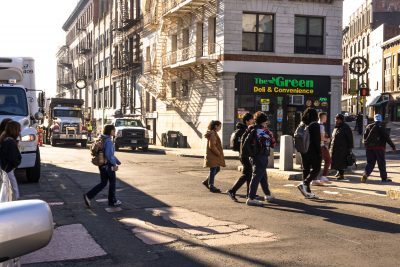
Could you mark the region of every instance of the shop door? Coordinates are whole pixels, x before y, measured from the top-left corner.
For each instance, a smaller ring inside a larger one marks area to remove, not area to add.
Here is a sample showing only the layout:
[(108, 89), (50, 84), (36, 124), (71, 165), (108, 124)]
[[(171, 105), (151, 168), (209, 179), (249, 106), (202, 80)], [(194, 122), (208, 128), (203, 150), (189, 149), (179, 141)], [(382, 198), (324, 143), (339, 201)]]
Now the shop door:
[(301, 111), (299, 111), (298, 112), (297, 107), (290, 106), (288, 107), (287, 116), (287, 125), (286, 134), (291, 135), (293, 135), (300, 122), (301, 118)]
[(156, 119), (146, 119), (146, 128), (148, 129), (149, 133), (149, 143), (155, 145), (156, 143)]

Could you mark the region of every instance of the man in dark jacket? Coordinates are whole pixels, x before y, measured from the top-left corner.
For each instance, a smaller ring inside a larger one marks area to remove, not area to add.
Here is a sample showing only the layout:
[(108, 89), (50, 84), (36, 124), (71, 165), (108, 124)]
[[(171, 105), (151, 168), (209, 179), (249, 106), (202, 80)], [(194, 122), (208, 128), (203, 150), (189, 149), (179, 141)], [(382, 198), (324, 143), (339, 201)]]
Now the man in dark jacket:
[(330, 143), (331, 160), (332, 158), (331, 168), (338, 171), (336, 175), (338, 180), (344, 180), (344, 171), (348, 166), (347, 158), (351, 153), (354, 146), (353, 134), (350, 127), (345, 122), (344, 116), (341, 114), (337, 114), (335, 118), (335, 127), (332, 134), (331, 145)]
[(313, 180), (317, 178), (321, 169), (322, 158), (321, 145), (321, 141), (320, 126), (318, 122), (318, 113), (315, 109), (307, 108), (304, 112), (302, 117), (302, 121), (308, 128), (309, 132), (310, 142), (309, 147), (307, 152), (301, 154), (303, 169), (303, 183), (297, 186), (301, 193), (307, 198), (313, 199), (314, 198), (318, 198), (315, 194), (311, 193), (310, 184)]
[(378, 162), (378, 167), (380, 172), (380, 176), (383, 182), (391, 182), (392, 180), (387, 177), (386, 165), (385, 156), (385, 151), (386, 143), (388, 143), (395, 152), (396, 148), (390, 137), (382, 124), (382, 118), (381, 114), (376, 114), (374, 118), (375, 122), (367, 126), (363, 137), (366, 150), (367, 164), (365, 168), (365, 171), (362, 177), (361, 182), (365, 183), (367, 179), (372, 172), (375, 166), (376, 162)]
[(245, 183), (247, 184), (247, 195), (249, 192), (249, 186), (252, 176), (252, 166), (250, 162), (249, 157), (243, 154), (241, 147), (241, 141), (245, 134), (248, 127), (254, 124), (253, 114), (247, 112), (242, 119), (243, 123), (238, 123), (236, 127), (237, 127), (237, 131), (236, 136), (237, 140), (234, 140), (235, 142), (239, 142), (239, 158), (241, 163), (243, 167), (242, 172), (242, 176), (240, 176), (231, 189), (226, 192), (232, 200), (237, 201), (236, 194), (237, 190)]

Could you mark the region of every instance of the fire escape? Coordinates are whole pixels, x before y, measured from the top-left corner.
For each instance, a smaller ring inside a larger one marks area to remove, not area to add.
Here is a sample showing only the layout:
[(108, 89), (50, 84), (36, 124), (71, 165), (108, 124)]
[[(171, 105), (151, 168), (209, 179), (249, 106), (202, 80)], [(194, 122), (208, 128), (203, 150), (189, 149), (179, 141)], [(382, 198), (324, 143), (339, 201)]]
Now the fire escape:
[[(70, 51), (67, 45), (59, 49), (62, 50), (62, 53), (58, 59), (57, 63), (58, 69), (57, 85), (61, 88), (65, 89), (70, 90), (72, 89), (74, 84), (73, 69), (73, 65), (70, 56)], [(58, 94), (63, 95), (62, 90), (63, 89), (59, 90)]]
[[(133, 18), (132, 14), (130, 12), (127, 0), (118, 0), (119, 16), (112, 21), (113, 41), (113, 54), (112, 71), (113, 79), (120, 81), (121, 108), (124, 115), (129, 105), (133, 106), (128, 99), (131, 99), (132, 84), (128, 83), (128, 81), (132, 76), (132, 71), (141, 66), (141, 63), (139, 58), (133, 55), (133, 51), (132, 44), (129, 40), (129, 31), (138, 20)], [(130, 88), (128, 88), (128, 84), (130, 84)]]
[[(203, 44), (203, 34), (201, 34), (201, 42), (192, 43), (188, 42), (186, 46), (167, 52), (167, 41), (172, 32), (178, 32), (182, 30), (181, 25), (187, 25), (194, 26), (191, 20), (193, 16), (202, 19), (204, 15), (211, 15), (202, 13), (202, 10), (209, 10), (217, 6), (214, 0), (165, 0), (158, 1), (157, 5), (151, 3), (151, 7), (155, 8), (144, 14), (144, 28), (156, 32), (155, 49), (152, 49), (151, 57), (147, 59), (144, 65), (144, 75), (141, 77), (140, 82), (144, 88), (155, 97), (174, 109), (183, 116), (188, 117), (187, 121), (191, 121), (195, 122), (204, 102), (201, 91), (184, 97), (177, 95), (173, 95), (172, 89), (169, 83), (173, 77), (181, 79), (183, 72), (189, 72), (191, 76), (204, 83), (215, 84), (213, 90), (216, 95), (216, 84), (217, 62), (219, 61), (221, 53), (221, 47), (214, 41)], [(207, 8), (201, 9), (204, 5), (209, 5)]]

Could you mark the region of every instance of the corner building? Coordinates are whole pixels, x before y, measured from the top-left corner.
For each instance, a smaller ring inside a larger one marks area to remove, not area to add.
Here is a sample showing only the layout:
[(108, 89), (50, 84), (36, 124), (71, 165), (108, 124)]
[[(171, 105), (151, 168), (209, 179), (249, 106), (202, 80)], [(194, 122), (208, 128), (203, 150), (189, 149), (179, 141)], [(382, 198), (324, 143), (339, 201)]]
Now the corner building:
[(143, 77), (138, 82), (157, 99), (156, 111), (152, 118), (155, 122), (157, 130), (157, 143), (161, 143), (162, 134), (170, 130), (180, 131), (183, 135), (188, 136), (189, 147), (199, 147), (203, 146), (202, 137), (210, 120), (221, 120), (223, 124), (221, 134), (224, 147), (229, 146), (229, 138), (237, 123), (246, 112), (265, 111), (270, 118), (271, 128), (278, 137), (286, 134), (293, 135), (302, 113), (309, 106), (328, 113), (331, 125), (336, 113), (340, 113), (340, 105), (342, 70), (341, 51), (342, 27), (342, 0), (308, 1), (282, 0), (248, 0), (244, 1), (230, 0), (209, 1), (203, 0), (180, 0), (170, 1), (149, 1), (148, 9), (144, 3), (144, 30), (142, 34), (144, 57), (145, 61)]

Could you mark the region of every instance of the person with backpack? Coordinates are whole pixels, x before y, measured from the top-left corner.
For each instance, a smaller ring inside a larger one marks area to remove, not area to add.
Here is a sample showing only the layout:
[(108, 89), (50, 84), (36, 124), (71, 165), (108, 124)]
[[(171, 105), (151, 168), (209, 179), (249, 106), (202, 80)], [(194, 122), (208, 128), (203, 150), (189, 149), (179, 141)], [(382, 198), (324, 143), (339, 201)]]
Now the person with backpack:
[(18, 147), (18, 143), (17, 139), (20, 135), (21, 130), (21, 126), (19, 122), (9, 120), (5, 125), (5, 129), (0, 136), (0, 155), (1, 169), (6, 172), (10, 181), (12, 187), (13, 195), (13, 200), (17, 200), (20, 197), (18, 185), (14, 172), (21, 162), (22, 157)]
[(376, 162), (378, 162), (378, 166), (382, 182), (392, 182), (392, 180), (388, 178), (386, 169), (385, 152), (386, 142), (390, 145), (393, 151), (396, 151), (396, 148), (385, 128), (382, 124), (382, 115), (377, 113), (374, 117), (374, 123), (367, 125), (363, 138), (366, 150), (367, 164), (363, 175), (361, 179), (361, 183), (365, 183), (372, 172), (375, 166)]
[(250, 157), (250, 162), (252, 166), (252, 175), (249, 192), (246, 204), (250, 206), (261, 206), (265, 203), (256, 199), (256, 195), (259, 184), (260, 184), (265, 195), (264, 199), (268, 202), (272, 198), (267, 179), (266, 169), (268, 165), (268, 158), (270, 153), (270, 149), (275, 146), (276, 142), (272, 132), (267, 128), (268, 118), (264, 112), (259, 111), (254, 115), (255, 125), (250, 127), (248, 130), (249, 132), (246, 136), (243, 142), (242, 155)]
[(235, 195), (237, 191), (245, 182), (247, 185), (247, 197), (249, 193), (249, 187), (252, 176), (252, 166), (250, 162), (249, 158), (246, 154), (242, 153), (241, 145), (241, 141), (247, 136), (248, 131), (246, 131), (249, 127), (253, 125), (254, 123), (253, 115), (251, 113), (247, 113), (243, 116), (242, 123), (239, 122), (236, 126), (236, 131), (232, 135), (231, 139), (232, 145), (232, 149), (239, 152), (239, 159), (243, 167), (242, 172), (242, 176), (240, 176), (231, 189), (227, 190), (226, 192), (230, 197), (233, 201), (238, 201)]
[[(115, 125), (105, 125), (104, 129), (99, 141), (102, 144), (103, 148), (102, 152), (104, 153), (104, 160), (102, 161), (98, 159), (97, 161), (100, 173), (101, 182), (94, 187), (88, 192), (83, 195), (86, 206), (89, 207), (91, 206), (91, 200), (101, 191), (105, 188), (109, 181), (108, 205), (114, 207), (120, 206), (122, 203), (121, 201), (116, 199), (116, 172), (118, 169), (118, 167), (121, 163), (114, 155), (115, 152), (113, 142), (111, 138), (115, 136)], [(94, 163), (94, 160), (91, 161)]]
[(311, 188), (310, 186), (311, 182), (317, 178), (321, 169), (322, 156), (321, 147), (321, 137), (320, 126), (318, 123), (318, 113), (315, 109), (311, 108), (307, 108), (304, 112), (299, 126), (296, 130), (295, 135), (295, 144), (296, 148), (301, 155), (303, 171), (303, 182), (297, 186), (297, 187), (306, 199), (314, 199), (318, 198), (315, 194), (311, 192)]
[(349, 165), (348, 160), (348, 156), (351, 155), (354, 146), (353, 135), (351, 128), (345, 122), (345, 117), (341, 114), (337, 114), (335, 118), (335, 127), (332, 134), (332, 139), (330, 145), (330, 149), (331, 157), (332, 161), (331, 166), (332, 169), (337, 170), (337, 175), (336, 173), (337, 180), (344, 180), (344, 171)]
[(214, 186), (214, 182), (216, 174), (220, 171), (220, 167), (226, 167), (225, 163), (224, 154), (221, 141), (217, 133), (221, 130), (222, 125), (220, 121), (216, 120), (212, 120), (209, 124), (207, 133), (203, 136), (207, 139), (207, 145), (206, 154), (204, 160), (204, 167), (210, 168), (209, 176), (202, 183), (210, 192), (215, 193), (221, 193), (220, 189)]

